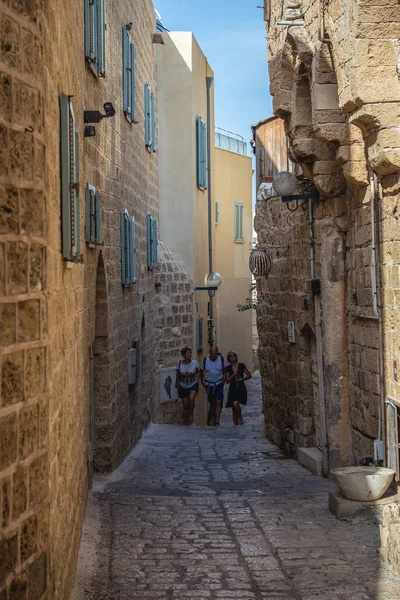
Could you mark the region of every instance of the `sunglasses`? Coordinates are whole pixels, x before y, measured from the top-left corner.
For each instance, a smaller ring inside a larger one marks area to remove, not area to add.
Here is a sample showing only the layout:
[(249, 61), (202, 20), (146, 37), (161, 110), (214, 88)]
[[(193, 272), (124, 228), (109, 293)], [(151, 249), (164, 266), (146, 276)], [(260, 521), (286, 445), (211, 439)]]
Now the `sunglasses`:
[(228, 357), (235, 357), (238, 356), (234, 353), (230, 353), (229, 352)]

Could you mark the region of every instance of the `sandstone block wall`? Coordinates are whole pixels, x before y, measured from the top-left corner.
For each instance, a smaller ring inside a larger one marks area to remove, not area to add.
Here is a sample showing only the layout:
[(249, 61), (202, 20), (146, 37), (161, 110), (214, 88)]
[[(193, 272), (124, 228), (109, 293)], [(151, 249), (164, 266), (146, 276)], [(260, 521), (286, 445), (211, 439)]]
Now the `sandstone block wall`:
[[(379, 5), (361, 0), (338, 0), (326, 6), (312, 0), (304, 3), (273, 3), (268, 31), (269, 67), (275, 114), (284, 118), (291, 159), (300, 164), (305, 177), (318, 189), (321, 201), (314, 209), (316, 276), (321, 282), (322, 337), (323, 367), (319, 372), (325, 395), (329, 465), (358, 463), (360, 457), (373, 455), (373, 440), (378, 437), (379, 412), (383, 423), (386, 417), (385, 396), (400, 399), (396, 368), (398, 357), (398, 315), (399, 271), (397, 214), (400, 164), (398, 145), (400, 83), (396, 71), (398, 7), (390, 0)], [(260, 282), (261, 302), (258, 308), (261, 347), (268, 354), (261, 360), (266, 418), (276, 422), (275, 427), (267, 424), (281, 444), (287, 443), (286, 430), (295, 427), (297, 406), (287, 395), (287, 376), (272, 374), (270, 353), (266, 350), (271, 340), (271, 326), (263, 328), (266, 317), (277, 331), (285, 331), (287, 313), (283, 315), (279, 295), (286, 284), (287, 272), (297, 294), (304, 292), (306, 250), (291, 254), (290, 248), (284, 261), (276, 260), (268, 281)], [(257, 234), (274, 255), (282, 234), (287, 239), (287, 227), (278, 218), (273, 200), (257, 207)], [(304, 239), (305, 216), (299, 210), (287, 219), (291, 226), (290, 243), (294, 246)], [(303, 327), (302, 315), (290, 296), (286, 306), (295, 322), (297, 338)], [(295, 18), (304, 20), (304, 26), (278, 27), (277, 20)], [(304, 362), (316, 386), (312, 343), (311, 352)], [(313, 428), (319, 445), (318, 406), (314, 402)], [(287, 349), (282, 336), (278, 354), (288, 361)], [(303, 378), (302, 368), (294, 363), (295, 381)], [(311, 314), (312, 334), (318, 317)], [(307, 407), (302, 407), (304, 418), (308, 418)], [(387, 441), (387, 429), (383, 427), (382, 436)], [(385, 28), (381, 23), (382, 13), (385, 17)]]
[(0, 598), (48, 598), (49, 548), (49, 485), (48, 360), (47, 278), (46, 273), (47, 220), (45, 208), (46, 186), (44, 167), (44, 126), (43, 34), (36, 20), (38, 13), (34, 2), (0, 2), (0, 146), (0, 432)]

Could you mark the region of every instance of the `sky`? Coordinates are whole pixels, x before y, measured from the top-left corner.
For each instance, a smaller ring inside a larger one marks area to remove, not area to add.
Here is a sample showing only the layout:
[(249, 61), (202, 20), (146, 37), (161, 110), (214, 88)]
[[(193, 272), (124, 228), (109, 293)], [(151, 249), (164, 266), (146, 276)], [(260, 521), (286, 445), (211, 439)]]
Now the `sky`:
[[(154, 5), (160, 14), (166, 28), (172, 31), (192, 31), (196, 38), (214, 72), (215, 122), (216, 126), (241, 135), (249, 142), (251, 138), (251, 124), (272, 115), (272, 106), (269, 90), (265, 23), (263, 19), (263, 10), (256, 7), (263, 4), (263, 0), (154, 0)], [(251, 150), (248, 145), (248, 155)]]

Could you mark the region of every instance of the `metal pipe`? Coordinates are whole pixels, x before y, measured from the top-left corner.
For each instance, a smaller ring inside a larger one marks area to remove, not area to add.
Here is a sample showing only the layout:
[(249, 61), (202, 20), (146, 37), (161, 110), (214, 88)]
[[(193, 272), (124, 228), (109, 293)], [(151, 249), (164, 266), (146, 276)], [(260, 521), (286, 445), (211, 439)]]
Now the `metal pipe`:
[(379, 227), (376, 222), (376, 213), (379, 208), (379, 201), (376, 175), (373, 169), (369, 168), (369, 175), (371, 191), (370, 197), (371, 207), (371, 244), (372, 248), (371, 267), (371, 279), (373, 310), (378, 320), (379, 367), (380, 400), (379, 407), (378, 430), (378, 440), (383, 441), (384, 454), (384, 467), (387, 463), (386, 456), (386, 435), (385, 400), (385, 368), (383, 346), (383, 327), (382, 314), (379, 305), (379, 300), (378, 287), (378, 265), (380, 264), (379, 255)]
[[(214, 77), (206, 76), (207, 104), (207, 181), (208, 203), (208, 263), (209, 273), (213, 273), (213, 254), (212, 231), (212, 182), (211, 175), (212, 177), (211, 160), (211, 106), (210, 91)], [(213, 325), (213, 298), (209, 296), (209, 317), (212, 330), (212, 341), (214, 341)]]
[[(322, 451), (322, 467), (323, 475), (327, 477), (329, 470), (328, 443), (327, 433), (326, 414), (323, 363), (322, 340), (322, 330), (321, 303), (319, 294), (314, 294), (315, 325), (316, 344), (317, 362), (318, 384), (318, 397), (321, 441)], [(310, 197), (308, 206), (309, 222), (310, 252), (310, 278), (314, 279), (315, 277), (314, 233), (313, 230), (313, 209), (312, 200)]]
[(324, 15), (324, 0), (319, 0), (318, 7), (318, 15), (319, 21), (318, 34), (318, 38), (320, 42), (326, 43), (332, 45), (332, 43), (330, 39), (325, 37)]

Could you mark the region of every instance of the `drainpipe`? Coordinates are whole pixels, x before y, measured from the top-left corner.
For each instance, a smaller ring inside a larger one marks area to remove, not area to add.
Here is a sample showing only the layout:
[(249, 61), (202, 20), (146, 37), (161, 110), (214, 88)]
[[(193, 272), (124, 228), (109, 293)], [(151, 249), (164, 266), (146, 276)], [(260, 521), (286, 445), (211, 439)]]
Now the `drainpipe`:
[[(319, 406), (320, 428), (322, 452), (322, 467), (323, 475), (327, 476), (329, 471), (328, 448), (325, 395), (324, 384), (323, 362), (322, 339), (321, 299), (319, 294), (314, 294), (315, 327), (316, 339), (317, 366), (318, 380), (318, 398)], [(312, 199), (309, 199), (309, 232), (310, 254), (310, 276), (311, 280), (315, 279), (314, 235), (313, 228), (313, 210)]]
[(382, 432), (386, 432), (385, 425), (385, 389), (384, 366), (383, 343), (383, 323), (381, 313), (378, 306), (378, 253), (377, 240), (379, 242), (379, 228), (376, 223), (376, 200), (378, 200), (378, 194), (376, 173), (369, 167), (370, 190), (371, 189), (370, 197), (371, 219), (371, 248), (372, 252), (371, 261), (371, 285), (373, 309), (374, 316), (378, 319), (379, 366), (380, 396), (378, 418), (378, 441), (383, 441), (383, 457), (384, 465), (386, 465), (386, 436), (382, 436)]
[(319, 28), (318, 29), (318, 38), (320, 42), (332, 45), (332, 43), (330, 39), (325, 37), (324, 11), (324, 0), (319, 0), (318, 7)]
[[(208, 272), (213, 273), (213, 255), (212, 232), (212, 201), (211, 150), (211, 108), (210, 91), (214, 78), (210, 76), (206, 76), (207, 104), (207, 181), (208, 203), (208, 255), (209, 259)], [(214, 342), (213, 304), (213, 298), (209, 295), (209, 316), (211, 328), (211, 341)]]

